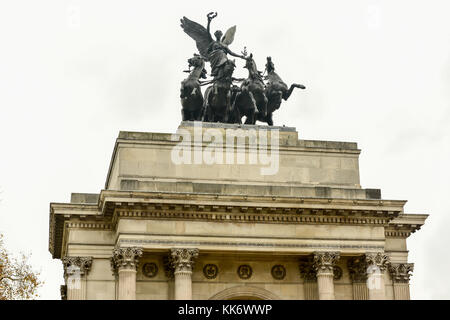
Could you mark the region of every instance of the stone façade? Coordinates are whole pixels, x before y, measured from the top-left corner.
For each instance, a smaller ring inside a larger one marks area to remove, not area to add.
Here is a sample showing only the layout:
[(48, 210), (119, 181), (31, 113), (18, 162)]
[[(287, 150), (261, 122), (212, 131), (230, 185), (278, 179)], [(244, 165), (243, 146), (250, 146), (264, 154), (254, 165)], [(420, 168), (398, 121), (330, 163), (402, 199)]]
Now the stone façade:
[[(105, 187), (99, 194), (72, 194), (71, 203), (51, 203), (49, 248), (54, 258), (83, 257), (92, 261), (90, 270), (82, 274), (82, 286), (76, 290), (67, 289), (67, 299), (226, 299), (230, 298), (281, 299), (409, 299), (409, 276), (413, 266), (408, 261), (407, 238), (424, 224), (427, 215), (403, 213), (406, 201), (382, 199), (380, 189), (361, 189), (359, 178), (359, 150), (356, 143), (300, 140), (295, 128), (275, 127), (262, 127), (268, 131), (277, 130), (279, 134), (279, 171), (273, 176), (260, 176), (258, 165), (242, 164), (187, 165), (171, 163), (171, 152), (177, 144), (172, 134), (154, 133), (120, 132), (115, 145)], [(386, 254), (388, 267), (382, 269), (383, 291), (368, 290), (366, 283), (356, 280), (364, 277), (354, 277), (354, 260), (369, 261), (372, 253)], [(126, 269), (111, 265), (111, 261), (117, 261), (117, 249), (134, 248), (142, 254), (130, 257)], [(338, 253), (331, 265), (342, 271), (338, 279), (330, 268), (316, 267), (323, 253)], [(213, 128), (225, 134), (225, 130), (258, 130), (260, 126), (247, 126), (204, 124), (203, 129)], [(286, 271), (282, 279), (275, 278), (270, 271), (276, 266)], [(142, 268), (150, 263), (157, 272), (148, 278)], [(192, 133), (194, 129), (193, 123), (185, 122), (179, 127)], [(300, 271), (300, 265), (310, 269), (308, 278)], [(236, 147), (236, 152), (243, 152), (248, 158), (249, 149)], [(208, 143), (202, 143), (203, 150)]]

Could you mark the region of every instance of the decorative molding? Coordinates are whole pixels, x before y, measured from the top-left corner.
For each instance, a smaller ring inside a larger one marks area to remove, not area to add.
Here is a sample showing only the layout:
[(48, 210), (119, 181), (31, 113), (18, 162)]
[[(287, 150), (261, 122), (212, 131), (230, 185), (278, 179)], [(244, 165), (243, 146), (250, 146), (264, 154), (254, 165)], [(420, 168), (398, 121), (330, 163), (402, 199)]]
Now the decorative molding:
[(64, 277), (70, 276), (72, 275), (79, 274), (80, 276), (87, 275), (87, 274), (90, 270), (92, 265), (93, 257), (64, 257), (62, 260), (64, 271)]
[(175, 274), (179, 272), (192, 272), (195, 264), (195, 260), (199, 254), (199, 250), (194, 248), (195, 249), (183, 248), (174, 248), (170, 250), (171, 263), (173, 266)]
[(274, 279), (279, 280), (283, 280), (286, 276), (286, 268), (282, 265), (274, 265), (271, 270), (271, 274)]
[(412, 263), (391, 263), (389, 266), (389, 271), (391, 275), (392, 279), (394, 283), (409, 283), (410, 277), (411, 276), (414, 269), (414, 264)]
[(211, 280), (217, 278), (218, 273), (218, 269), (217, 265), (213, 264), (206, 264), (203, 268), (203, 273), (205, 277), (206, 278)]
[(240, 265), (237, 270), (237, 273), (240, 279), (246, 280), (250, 279), (253, 273), (251, 266), (247, 265)]
[(340, 253), (338, 252), (315, 252), (313, 255), (313, 267), (315, 270), (317, 274), (324, 273), (333, 273), (333, 271), (335, 264), (340, 257)]
[(142, 271), (143, 275), (149, 278), (153, 278), (157, 275), (158, 271), (158, 267), (156, 263), (150, 262), (152, 263), (145, 263), (142, 268)]
[(387, 230), (385, 231), (385, 235), (386, 237), (397, 238), (408, 238), (412, 233), (411, 231), (405, 230)]
[(70, 221), (66, 221), (65, 224), (67, 228), (77, 228), (90, 229), (109, 230), (113, 230), (113, 224), (111, 223), (97, 222), (89, 222), (73, 221), (75, 222)]
[(368, 267), (374, 266), (378, 267), (383, 273), (385, 271), (389, 264), (389, 256), (384, 253), (380, 252), (375, 252), (371, 253), (366, 253), (365, 256), (366, 261), (368, 265)]
[[(226, 222), (233, 221), (255, 223), (255, 222), (274, 223), (314, 224), (318, 223), (327, 224), (387, 225), (392, 218), (389, 213), (381, 214), (371, 213), (367, 211), (361, 211), (360, 216), (355, 216), (355, 210), (332, 210), (312, 209), (278, 208), (252, 208), (245, 206), (236, 208), (236, 212), (230, 212), (227, 206), (220, 208), (217, 206), (210, 206), (207, 211), (204, 205), (200, 206), (191, 205), (190, 208), (194, 211), (184, 211), (184, 207), (180, 208), (181, 211), (177, 211), (176, 208), (172, 209), (167, 208), (167, 211), (155, 211), (153, 207), (146, 210), (133, 210), (115, 209), (113, 224), (116, 224), (119, 218), (134, 218), (171, 219), (214, 221), (222, 221)], [(266, 213), (262, 214), (263, 209)], [(289, 212), (298, 212), (296, 214)]]
[(143, 249), (140, 247), (116, 247), (113, 251), (113, 255), (111, 258), (111, 266), (114, 272), (118, 272), (122, 269), (132, 269), (137, 270), (139, 262), (139, 258), (143, 256)]

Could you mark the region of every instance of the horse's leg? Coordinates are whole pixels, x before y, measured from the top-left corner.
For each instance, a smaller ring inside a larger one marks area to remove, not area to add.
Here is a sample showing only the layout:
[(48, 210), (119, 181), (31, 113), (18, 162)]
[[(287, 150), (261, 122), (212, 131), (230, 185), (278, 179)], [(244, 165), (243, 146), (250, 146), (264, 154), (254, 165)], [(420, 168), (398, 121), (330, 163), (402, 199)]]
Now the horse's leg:
[(267, 114), (266, 121), (267, 122), (269, 126), (273, 126), (273, 121), (272, 117), (273, 113), (271, 112), (270, 112)]
[(292, 84), (289, 89), (290, 90), (285, 91), (283, 94), (283, 98), (284, 100), (288, 100), (288, 99), (291, 95), (294, 89), (296, 88), (305, 89), (305, 86), (304, 86), (300, 84)]
[(262, 92), (263, 102), (263, 106), (264, 116), (268, 116), (268, 108), (267, 110), (268, 104), (268, 99), (264, 93), (265, 92)]
[(181, 110), (182, 121), (188, 121), (187, 112), (183, 107)]
[(208, 89), (205, 92), (205, 96), (204, 96), (202, 112), (201, 119), (202, 122), (207, 122), (209, 121), (208, 116), (209, 102), (210, 92), (210, 88), (206, 88)]
[(224, 123), (228, 123), (230, 117), (231, 111), (231, 91), (228, 91), (226, 95), (226, 104), (225, 113), (223, 117), (223, 121)]
[(200, 121), (202, 116), (203, 110), (203, 108), (201, 108), (193, 112), (193, 117), (194, 121)]
[(252, 92), (250, 91), (248, 91), (248, 93), (251, 103), (252, 106), (251, 107), (245, 123), (254, 125), (256, 122), (255, 114), (258, 112), (256, 101)]
[(184, 80), (181, 84), (180, 93), (180, 97), (181, 99), (185, 98), (185, 91), (184, 93), (185, 89), (185, 84)]
[(201, 121), (204, 122), (209, 122), (209, 116), (208, 118), (209, 110), (209, 103), (208, 105), (207, 100), (205, 100), (205, 103), (203, 107), (202, 112)]
[(239, 111), (236, 102), (238, 94), (239, 93), (234, 93), (232, 96), (232, 100), (230, 104), (231, 106), (230, 111), (230, 115), (229, 122), (232, 123), (238, 123), (238, 119)]
[(235, 123), (240, 124), (242, 124), (242, 117), (239, 105), (236, 102), (237, 98), (235, 101), (234, 107), (235, 117)]

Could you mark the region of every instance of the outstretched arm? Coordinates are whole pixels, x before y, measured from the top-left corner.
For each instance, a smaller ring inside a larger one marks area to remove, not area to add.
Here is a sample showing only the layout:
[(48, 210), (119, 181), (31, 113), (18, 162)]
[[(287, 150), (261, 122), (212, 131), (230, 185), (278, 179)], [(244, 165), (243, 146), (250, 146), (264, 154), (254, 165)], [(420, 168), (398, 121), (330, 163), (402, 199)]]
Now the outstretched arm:
[(244, 55), (240, 55), (233, 52), (227, 47), (225, 47), (228, 54), (230, 54), (232, 56), (237, 57), (243, 59), (247, 59)]
[(213, 13), (215, 12), (210, 12), (209, 14), (208, 12), (207, 19), (208, 17), (207, 30), (208, 34), (210, 34), (210, 24), (212, 20), (216, 17), (217, 17), (217, 12)]

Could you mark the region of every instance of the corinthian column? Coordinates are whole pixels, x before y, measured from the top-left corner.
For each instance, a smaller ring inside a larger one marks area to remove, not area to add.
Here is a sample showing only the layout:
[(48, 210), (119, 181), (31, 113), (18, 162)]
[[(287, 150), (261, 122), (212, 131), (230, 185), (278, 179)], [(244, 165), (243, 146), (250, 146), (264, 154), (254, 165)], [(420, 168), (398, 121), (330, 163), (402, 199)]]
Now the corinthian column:
[(336, 261), (338, 260), (340, 256), (339, 252), (315, 252), (313, 259), (313, 266), (316, 271), (318, 290), (319, 300), (335, 300), (334, 287), (334, 272), (333, 272)]
[(389, 258), (386, 254), (382, 253), (366, 253), (365, 258), (367, 265), (367, 273), (368, 277), (367, 281), (367, 285), (369, 293), (369, 300), (386, 300), (385, 291), (384, 273), (389, 263)]
[(195, 260), (198, 256), (200, 250), (196, 249), (175, 248), (171, 250), (170, 254), (173, 270), (174, 268), (175, 286), (175, 295), (174, 293), (175, 300), (192, 300), (192, 271), (194, 267)]
[(143, 252), (142, 248), (134, 247), (127, 247), (119, 248), (121, 247), (113, 249), (113, 256), (111, 259), (111, 264), (113, 269), (118, 275), (118, 289), (117, 296), (118, 300), (136, 300), (136, 275), (137, 269), (139, 262), (139, 258), (142, 256)]
[(64, 276), (66, 284), (66, 288), (67, 292), (66, 299), (69, 300), (86, 300), (87, 295), (86, 288), (86, 277), (92, 265), (93, 257), (66, 257), (61, 260), (64, 268)]
[(410, 263), (391, 263), (389, 266), (389, 270), (393, 282), (394, 294), (394, 300), (410, 300), (410, 293), (409, 282), (411, 274), (414, 268), (414, 264)]

